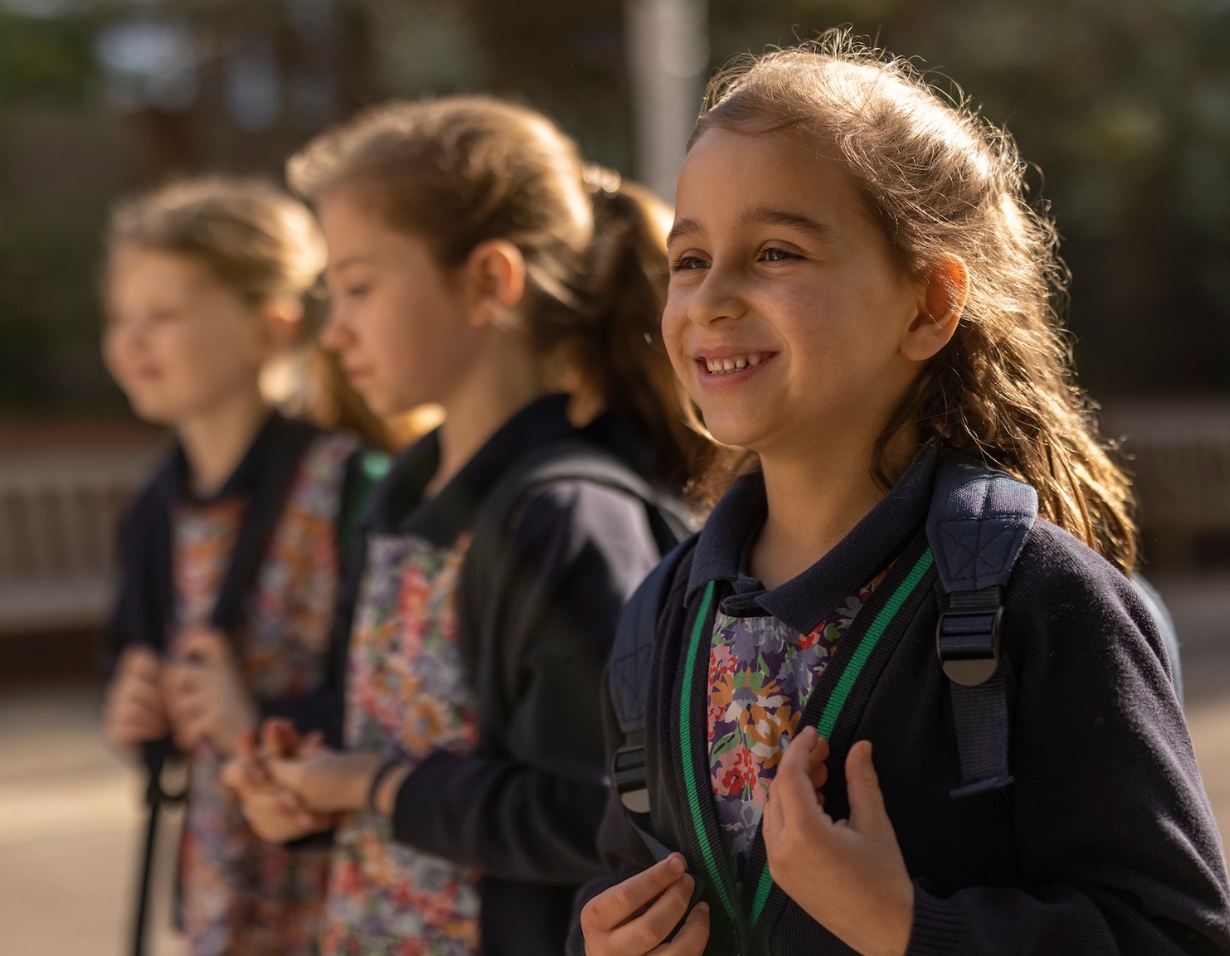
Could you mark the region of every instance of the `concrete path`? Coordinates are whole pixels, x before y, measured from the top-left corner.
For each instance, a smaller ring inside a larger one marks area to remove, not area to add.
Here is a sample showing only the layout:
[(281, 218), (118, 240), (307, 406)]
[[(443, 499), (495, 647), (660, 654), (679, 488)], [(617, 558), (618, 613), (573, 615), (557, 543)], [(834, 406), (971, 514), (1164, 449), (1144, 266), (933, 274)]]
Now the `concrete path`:
[[(6, 691), (0, 701), (0, 952), (34, 956), (122, 956), (126, 954), (141, 825), (139, 775), (109, 752), (97, 733), (95, 696), (87, 689), (70, 687), (18, 693)], [(1207, 788), (1224, 834), (1230, 832), (1230, 653), (1204, 652), (1185, 661), (1189, 690), (1189, 722)], [(165, 892), (155, 904), (157, 918), (151, 956), (183, 956), (183, 945), (170, 928), (170, 904)], [(169, 873), (174, 826), (165, 828), (160, 862), (163, 874)]]

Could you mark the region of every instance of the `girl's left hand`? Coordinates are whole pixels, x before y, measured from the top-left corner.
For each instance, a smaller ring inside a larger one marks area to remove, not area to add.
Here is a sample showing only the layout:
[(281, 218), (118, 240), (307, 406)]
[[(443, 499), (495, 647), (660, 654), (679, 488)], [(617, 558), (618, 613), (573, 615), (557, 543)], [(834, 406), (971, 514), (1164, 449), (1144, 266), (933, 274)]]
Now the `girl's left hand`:
[(166, 710), (173, 728), (176, 745), (185, 752), (191, 752), (206, 738), (224, 755), (229, 756), (235, 752), (243, 735), (254, 730), (258, 719), (257, 709), (248, 691), (227, 637), (219, 631), (203, 627), (192, 627), (177, 635), (171, 647), (172, 660), (164, 667), (162, 689)]
[(811, 916), (863, 956), (903, 956), (908, 946), (913, 919), (914, 890), (882, 797), (872, 760), (871, 742), (862, 740), (852, 747), (845, 763), (851, 818), (836, 822), (825, 812), (816, 792), (829, 746), (810, 726), (798, 734), (790, 743), (771, 784), (762, 824), (770, 873), (774, 881)]
[[(280, 786), (296, 794), (309, 810), (326, 813), (365, 809), (373, 777), (385, 760), (381, 754), (341, 752), (322, 747), (292, 759), (266, 757), (264, 761), (271, 779)], [(384, 776), (376, 806), (387, 814), (393, 798), (382, 799), (402, 781), (409, 770), (406, 766)]]

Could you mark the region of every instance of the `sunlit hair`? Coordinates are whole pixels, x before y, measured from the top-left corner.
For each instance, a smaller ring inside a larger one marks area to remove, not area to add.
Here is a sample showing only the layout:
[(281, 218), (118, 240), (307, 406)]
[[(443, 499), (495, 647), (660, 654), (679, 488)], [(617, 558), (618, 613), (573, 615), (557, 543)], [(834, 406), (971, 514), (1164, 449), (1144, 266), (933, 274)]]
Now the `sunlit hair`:
[(690, 474), (694, 457), (708, 448), (685, 424), (679, 389), (661, 343), (660, 322), (668, 278), (665, 240), (670, 210), (645, 190), (583, 160), (577, 144), (541, 113), (492, 98), (473, 96), (389, 104), (318, 138), (288, 163), (288, 178), (295, 191), (312, 201), (342, 190), (369, 204), (389, 226), (423, 237), (443, 269), (460, 267), (478, 244), (498, 237), (516, 245), (526, 261), (528, 292), (519, 314), (532, 345), (543, 355), (563, 350), (578, 371), (582, 384), (604, 408), (630, 412), (645, 430), (655, 456), (649, 472), (669, 485), (682, 486)]
[(959, 255), (969, 269), (969, 297), (953, 340), (925, 366), (876, 445), (873, 474), (884, 487), (893, 484), (907, 459), (895, 452), (933, 440), (1013, 474), (1037, 488), (1042, 516), (1067, 529), (1128, 573), (1136, 563), (1136, 538), (1129, 482), (1098, 440), (1090, 405), (1073, 381), (1069, 351), (1059, 330), (1058, 310), (1065, 302), (1067, 271), (1057, 255), (1053, 223), (1025, 202), (1024, 165), (1012, 140), (961, 102), (955, 103), (932, 89), (916, 68), (857, 42), (846, 31), (830, 31), (817, 41), (735, 61), (711, 80), (691, 144), (713, 127), (750, 134), (794, 130), (810, 136), (847, 168), (905, 275), (923, 280), (945, 256)]
[(108, 258), (127, 248), (155, 250), (182, 256), (202, 264), (219, 281), (252, 307), (282, 299), (298, 302), (307, 311), (302, 348), (281, 367), (279, 403), (324, 425), (354, 431), (375, 445), (385, 446), (389, 439), (383, 423), (371, 413), (344, 379), (335, 359), (314, 347), (310, 295), (327, 261), (325, 243), (310, 209), (282, 190), (263, 181), (210, 176), (176, 182), (117, 204), (113, 209), (106, 237)]

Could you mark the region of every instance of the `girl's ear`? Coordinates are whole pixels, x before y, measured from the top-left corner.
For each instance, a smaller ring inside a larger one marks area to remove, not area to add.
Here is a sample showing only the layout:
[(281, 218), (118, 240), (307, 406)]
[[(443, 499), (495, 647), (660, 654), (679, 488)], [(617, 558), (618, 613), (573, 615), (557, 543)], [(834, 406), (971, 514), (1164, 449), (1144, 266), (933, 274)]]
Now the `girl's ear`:
[(960, 257), (949, 254), (931, 268), (922, 287), (918, 313), (912, 321), (902, 342), (901, 351), (906, 358), (915, 361), (926, 361), (939, 352), (951, 339), (955, 332), (967, 301), (969, 279), (967, 267)]
[(295, 345), (299, 339), (304, 310), (301, 302), (291, 298), (269, 300), (258, 307), (261, 329), (260, 342), (267, 359), (286, 351)]
[(526, 280), (526, 263), (520, 250), (515, 244), (503, 239), (492, 239), (481, 243), (473, 249), (462, 269), (463, 295), (468, 322), (476, 329), (492, 326), (509, 327), (510, 316), (524, 296)]

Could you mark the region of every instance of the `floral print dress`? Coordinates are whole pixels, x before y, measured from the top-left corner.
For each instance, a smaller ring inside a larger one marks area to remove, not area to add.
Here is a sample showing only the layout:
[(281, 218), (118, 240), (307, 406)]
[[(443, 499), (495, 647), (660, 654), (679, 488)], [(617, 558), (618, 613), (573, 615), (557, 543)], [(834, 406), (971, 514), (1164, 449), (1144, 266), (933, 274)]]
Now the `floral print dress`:
[[(346, 744), (349, 750), (381, 753), (414, 764), (438, 749), (469, 753), (477, 743), (476, 707), (459, 649), (454, 595), (470, 535), (464, 533), (451, 547), (441, 547), (415, 535), (380, 535), (367, 538), (367, 560), (351, 642), (346, 707)], [(478, 951), (479, 872), (394, 841), (389, 818), (365, 810), (351, 813), (337, 830), (322, 951), (327, 956), (471, 956)]]
[[(225, 758), (205, 742), (190, 755), (189, 792), (180, 858), (183, 924), (192, 956), (309, 956), (316, 952), (330, 858), (327, 848), (289, 848), (263, 842), (248, 827), (233, 796), (218, 779)], [(261, 567), (238, 646), (247, 684), (258, 701), (293, 698), (314, 689), (324, 677), (337, 584), (336, 528), (346, 459), (356, 449), (355, 441), (342, 435), (323, 435), (307, 449)], [(243, 517), (244, 501), (226, 499), (205, 505), (178, 504), (171, 513), (177, 622), (180, 626), (206, 623), (226, 572)]]
[(783, 754), (800, 721), (808, 697), (831, 659), (840, 640), (887, 572), (877, 575), (805, 635), (772, 615), (733, 617), (717, 611), (711, 643), (709, 666), (708, 744), (711, 786), (723, 840), (740, 881), (766, 804), (769, 785)]

